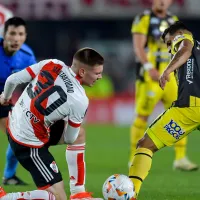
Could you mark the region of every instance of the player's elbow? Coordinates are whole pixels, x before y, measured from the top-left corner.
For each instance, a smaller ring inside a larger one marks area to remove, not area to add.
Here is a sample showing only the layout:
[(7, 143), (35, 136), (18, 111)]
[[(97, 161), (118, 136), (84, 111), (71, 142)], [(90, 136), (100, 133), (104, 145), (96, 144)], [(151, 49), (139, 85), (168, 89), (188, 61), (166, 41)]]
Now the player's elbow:
[(10, 75), (7, 79), (6, 82), (6, 84), (13, 86), (14, 84), (15, 86), (16, 81), (15, 80), (15, 74)]

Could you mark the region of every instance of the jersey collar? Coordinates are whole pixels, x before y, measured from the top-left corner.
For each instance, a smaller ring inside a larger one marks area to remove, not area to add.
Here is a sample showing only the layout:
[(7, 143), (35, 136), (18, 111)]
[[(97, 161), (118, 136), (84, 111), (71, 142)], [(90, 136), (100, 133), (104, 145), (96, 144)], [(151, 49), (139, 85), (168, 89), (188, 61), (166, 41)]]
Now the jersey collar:
[(74, 78), (75, 76), (75, 80), (76, 78), (81, 85), (82, 85), (81, 77), (77, 74), (76, 75), (72, 69), (71, 70), (71, 65), (69, 68), (69, 71)]

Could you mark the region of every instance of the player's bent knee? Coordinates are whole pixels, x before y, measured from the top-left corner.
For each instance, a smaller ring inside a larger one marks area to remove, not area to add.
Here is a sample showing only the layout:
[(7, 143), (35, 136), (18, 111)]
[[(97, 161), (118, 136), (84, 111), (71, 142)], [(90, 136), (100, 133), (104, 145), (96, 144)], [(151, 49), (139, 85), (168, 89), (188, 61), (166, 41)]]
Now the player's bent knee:
[(65, 138), (64, 141), (65, 144), (69, 144), (70, 145), (74, 143), (76, 141), (77, 137), (75, 136), (70, 138)]
[(85, 133), (86, 135), (85, 130), (83, 127), (80, 127), (80, 130), (77, 138), (74, 142), (73, 144), (81, 144), (85, 143)]
[(152, 152), (156, 152), (158, 150), (155, 144), (154, 143), (147, 134), (145, 134), (142, 139), (139, 140), (137, 144), (137, 148), (146, 148), (152, 151)]
[(64, 185), (63, 181), (56, 183), (50, 187), (46, 189), (47, 191), (51, 193), (55, 196), (56, 200), (67, 200), (66, 194), (65, 192)]

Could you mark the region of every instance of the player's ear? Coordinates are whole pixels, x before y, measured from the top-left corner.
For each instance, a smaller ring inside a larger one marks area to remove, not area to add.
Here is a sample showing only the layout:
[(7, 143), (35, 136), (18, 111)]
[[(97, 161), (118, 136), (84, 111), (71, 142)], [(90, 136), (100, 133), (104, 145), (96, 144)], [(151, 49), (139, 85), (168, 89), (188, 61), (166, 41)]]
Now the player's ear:
[(85, 69), (84, 68), (80, 68), (79, 71), (79, 76), (82, 77), (83, 77), (85, 73)]

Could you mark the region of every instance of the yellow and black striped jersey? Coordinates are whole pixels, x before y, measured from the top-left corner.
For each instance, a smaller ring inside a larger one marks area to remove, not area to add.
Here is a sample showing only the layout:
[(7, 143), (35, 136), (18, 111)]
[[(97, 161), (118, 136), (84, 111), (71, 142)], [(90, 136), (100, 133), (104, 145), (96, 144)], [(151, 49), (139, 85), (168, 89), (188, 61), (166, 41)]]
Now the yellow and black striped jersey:
[[(169, 55), (167, 47), (164, 43), (161, 38), (161, 36), (165, 29), (179, 19), (178, 18), (178, 17), (169, 13), (167, 14), (165, 18), (161, 18), (156, 16), (152, 11), (153, 10), (146, 10), (141, 14), (135, 17), (135, 18), (133, 22), (131, 30), (132, 34), (138, 33), (139, 34), (143, 34), (147, 36), (146, 49), (147, 53), (148, 61), (152, 63), (154, 67), (158, 69), (161, 74), (163, 70), (164, 70), (170, 59), (170, 55)], [(138, 64), (137, 73), (137, 77), (141, 79), (146, 79), (144, 73), (141, 74), (141, 69), (140, 71), (141, 66), (142, 65)]]

